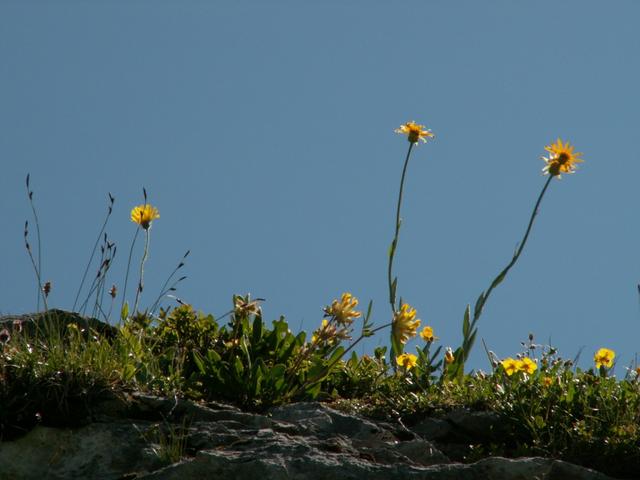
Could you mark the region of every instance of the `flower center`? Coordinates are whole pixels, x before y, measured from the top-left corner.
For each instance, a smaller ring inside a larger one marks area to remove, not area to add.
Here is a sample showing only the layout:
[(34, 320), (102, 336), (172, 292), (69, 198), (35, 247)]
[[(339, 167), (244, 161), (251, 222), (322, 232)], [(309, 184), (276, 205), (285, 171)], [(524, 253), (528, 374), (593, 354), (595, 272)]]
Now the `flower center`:
[(564, 165), (568, 161), (570, 157), (569, 156), (566, 152), (562, 152), (558, 155), (557, 160), (561, 165)]

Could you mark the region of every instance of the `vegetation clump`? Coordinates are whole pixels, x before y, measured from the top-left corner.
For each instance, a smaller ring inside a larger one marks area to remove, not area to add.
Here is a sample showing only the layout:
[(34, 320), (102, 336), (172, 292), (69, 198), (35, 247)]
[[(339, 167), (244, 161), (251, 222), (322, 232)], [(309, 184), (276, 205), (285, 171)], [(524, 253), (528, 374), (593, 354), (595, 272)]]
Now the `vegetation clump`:
[[(138, 309), (144, 288), (144, 266), (149, 254), (151, 224), (160, 217), (158, 209), (147, 203), (146, 189), (143, 204), (132, 208), (131, 219), (136, 225), (121, 297), (120, 318), (115, 327), (109, 323), (118, 289), (114, 283), (108, 290), (107, 276), (116, 254), (115, 244), (103, 233), (115, 200), (110, 194), (108, 213), (93, 250), (74, 303), (82, 315), (92, 306), (90, 317), (48, 308), (53, 284), (42, 277), (38, 220), (28, 177), (27, 190), (38, 233), (37, 250), (30, 247), (28, 221), (25, 225), (24, 242), (38, 282), (38, 310), (43, 303), (43, 312), (28, 318), (4, 318), (0, 324), (0, 441), (16, 438), (40, 423), (47, 425), (73, 425), (91, 421), (92, 405), (106, 396), (136, 391), (206, 402), (224, 401), (255, 412), (295, 401), (322, 400), (339, 408), (408, 425), (426, 416), (439, 416), (457, 409), (491, 412), (500, 418), (506, 432), (499, 440), (489, 435), (471, 444), (459, 460), (472, 461), (483, 456), (536, 454), (560, 458), (611, 473), (626, 475), (623, 465), (640, 468), (640, 368), (630, 368), (622, 380), (613, 376), (615, 352), (605, 347), (594, 353), (592, 369), (582, 370), (560, 356), (554, 347), (535, 344), (531, 334), (520, 353), (501, 359), (487, 349), (488, 372), (465, 372), (465, 364), (474, 345), (479, 320), (491, 293), (505, 278), (522, 253), (550, 182), (562, 173), (573, 173), (581, 157), (568, 142), (560, 140), (546, 147), (544, 174), (549, 174), (536, 201), (521, 242), (510, 260), (480, 295), (473, 307), (467, 305), (463, 314), (461, 344), (456, 348), (441, 346), (433, 325), (423, 325), (414, 308), (398, 296), (398, 279), (392, 272), (399, 241), (404, 184), (413, 147), (434, 137), (424, 126), (409, 121), (396, 131), (407, 136), (409, 144), (402, 171), (393, 236), (388, 255), (389, 322), (375, 327), (373, 323), (373, 301), (361, 312), (358, 299), (348, 291), (324, 307), (324, 318), (309, 337), (305, 331), (293, 332), (283, 316), (269, 323), (264, 318), (260, 300), (246, 295), (233, 295), (231, 310), (219, 318), (199, 312), (180, 300), (175, 307), (161, 307), (185, 276), (175, 279), (188, 255), (188, 251), (166, 281), (157, 299), (144, 312)], [(125, 301), (133, 251), (140, 231), (145, 239), (133, 308)], [(354, 348), (359, 342), (389, 328), (389, 346), (377, 347), (372, 354), (357, 355)], [(87, 273), (96, 258), (98, 271), (92, 283), (85, 288)], [(407, 342), (419, 336), (415, 353), (405, 352)], [(87, 299), (79, 303), (84, 288)]]

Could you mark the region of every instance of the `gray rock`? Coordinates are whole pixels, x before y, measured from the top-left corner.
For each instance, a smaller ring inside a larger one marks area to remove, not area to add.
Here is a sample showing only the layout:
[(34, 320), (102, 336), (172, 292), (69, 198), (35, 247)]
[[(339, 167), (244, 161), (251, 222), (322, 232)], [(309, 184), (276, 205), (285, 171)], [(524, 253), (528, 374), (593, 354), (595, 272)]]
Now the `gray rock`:
[[(0, 443), (0, 479), (110, 479), (139, 478), (164, 480), (175, 479), (186, 480), (207, 478), (276, 480), (285, 479), (314, 480), (359, 479), (382, 480), (428, 479), (447, 480), (478, 479), (508, 480), (530, 479), (561, 480), (607, 480), (605, 475), (574, 465), (552, 459), (536, 458), (508, 459), (495, 457), (468, 464), (451, 462), (434, 441), (445, 430), (443, 424), (424, 421), (418, 424), (415, 433), (399, 427), (340, 412), (320, 403), (301, 403), (275, 408), (265, 414), (245, 413), (233, 407), (213, 403), (207, 404), (142, 395), (132, 395), (125, 398), (114, 397), (96, 407), (96, 422), (73, 430), (39, 427), (16, 441)], [(468, 434), (477, 434), (475, 420), (467, 420), (461, 412), (444, 421), (452, 430), (460, 429)], [(172, 445), (182, 456), (181, 462), (168, 465), (166, 453)], [(494, 420), (471, 415), (489, 423)], [(120, 412), (115, 418), (108, 413)]]

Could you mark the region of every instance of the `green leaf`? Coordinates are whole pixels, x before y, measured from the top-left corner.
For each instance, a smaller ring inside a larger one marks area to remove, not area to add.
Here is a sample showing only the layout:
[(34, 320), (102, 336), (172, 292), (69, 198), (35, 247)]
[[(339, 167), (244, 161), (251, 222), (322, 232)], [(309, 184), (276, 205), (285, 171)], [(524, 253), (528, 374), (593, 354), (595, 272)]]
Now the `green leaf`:
[(469, 335), (470, 323), (470, 305), (468, 304), (465, 309), (463, 320), (462, 330), (464, 339), (467, 339)]
[(474, 310), (474, 319), (478, 319), (481, 314), (485, 303), (485, 292), (482, 292), (478, 298), (475, 305)]
[(129, 308), (128, 302), (125, 302), (122, 307), (121, 313), (120, 317), (122, 321), (124, 321), (128, 318)]
[(136, 369), (133, 364), (127, 364), (124, 368), (123, 372), (122, 373), (122, 377), (125, 382), (132, 380), (135, 377)]
[(321, 390), (321, 382), (320, 382), (313, 384), (305, 389), (305, 392), (312, 400), (316, 398), (319, 394)]
[(490, 287), (490, 289), (494, 289), (496, 287), (505, 279), (507, 272), (507, 270), (504, 270), (495, 278)]
[(260, 394), (261, 389), (262, 377), (263, 376), (262, 369), (260, 363), (256, 363), (252, 371), (252, 392), (253, 396), (257, 398)]
[(194, 350), (193, 352), (192, 350), (192, 356), (195, 364), (198, 369), (202, 374), (206, 374), (206, 369), (204, 364), (204, 360), (201, 355), (198, 351)]
[(477, 332), (477, 329), (472, 332), (472, 333), (466, 345), (466, 350), (464, 350), (464, 360), (466, 361), (473, 346), (474, 345)]
[(217, 363), (221, 362), (221, 356), (214, 350), (208, 350), (207, 353), (207, 358), (210, 363)]
[(234, 363), (234, 370), (236, 375), (239, 380), (241, 381), (244, 370), (244, 366), (242, 363), (241, 359), (237, 356), (235, 356)]
[(340, 357), (341, 358), (344, 352), (344, 347), (340, 346), (332, 353), (332, 354), (330, 358), (327, 361), (327, 365), (332, 365), (335, 361), (337, 365), (337, 362)]
[(395, 358), (403, 353), (403, 345), (400, 340), (395, 337), (393, 333), (393, 327), (390, 334), (391, 352), (391, 357), (390, 362), (395, 366)]
[(397, 285), (398, 279), (399, 278), (395, 277), (392, 283), (390, 291), (392, 300), (395, 300), (396, 296)]

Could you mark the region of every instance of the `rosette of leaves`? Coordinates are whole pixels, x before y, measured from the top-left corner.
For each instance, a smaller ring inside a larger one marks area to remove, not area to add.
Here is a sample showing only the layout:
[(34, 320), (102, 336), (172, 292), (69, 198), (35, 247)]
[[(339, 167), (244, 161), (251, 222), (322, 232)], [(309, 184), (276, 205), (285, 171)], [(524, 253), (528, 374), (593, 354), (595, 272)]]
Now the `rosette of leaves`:
[[(300, 380), (300, 376), (287, 376), (287, 369), (294, 364), (305, 347), (306, 333), (293, 334), (283, 316), (273, 322), (271, 330), (264, 324), (261, 309), (234, 308), (229, 325), (221, 327), (214, 343), (202, 351), (194, 350), (193, 356), (198, 372), (198, 378), (208, 398), (229, 400), (246, 408), (259, 408), (279, 403)], [(237, 300), (234, 296), (234, 304), (238, 305)]]

